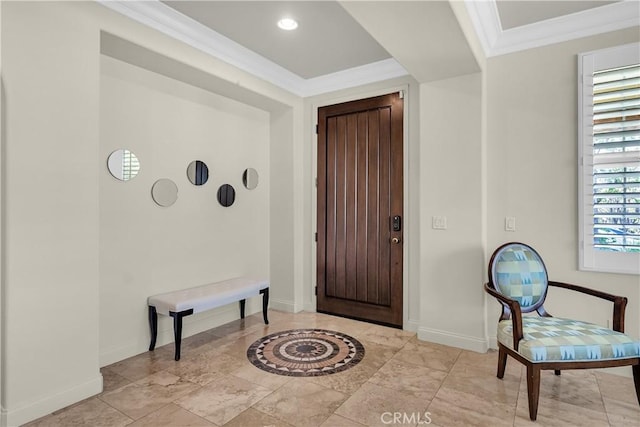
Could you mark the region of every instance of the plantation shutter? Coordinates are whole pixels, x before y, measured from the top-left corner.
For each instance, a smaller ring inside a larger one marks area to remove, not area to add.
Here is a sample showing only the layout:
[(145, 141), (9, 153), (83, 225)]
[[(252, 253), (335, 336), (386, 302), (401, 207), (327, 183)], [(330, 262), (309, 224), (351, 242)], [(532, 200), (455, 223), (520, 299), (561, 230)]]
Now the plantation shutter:
[(596, 250), (627, 252), (640, 252), (640, 64), (593, 72), (593, 245)]

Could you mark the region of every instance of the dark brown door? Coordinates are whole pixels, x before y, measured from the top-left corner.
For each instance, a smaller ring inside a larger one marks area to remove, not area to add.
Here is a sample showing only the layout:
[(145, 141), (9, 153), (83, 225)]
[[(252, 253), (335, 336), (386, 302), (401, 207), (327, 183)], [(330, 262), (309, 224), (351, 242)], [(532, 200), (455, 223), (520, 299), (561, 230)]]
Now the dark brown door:
[(318, 108), (318, 138), (317, 311), (402, 327), (403, 265), (402, 235), (403, 219), (403, 99), (397, 93), (377, 97)]

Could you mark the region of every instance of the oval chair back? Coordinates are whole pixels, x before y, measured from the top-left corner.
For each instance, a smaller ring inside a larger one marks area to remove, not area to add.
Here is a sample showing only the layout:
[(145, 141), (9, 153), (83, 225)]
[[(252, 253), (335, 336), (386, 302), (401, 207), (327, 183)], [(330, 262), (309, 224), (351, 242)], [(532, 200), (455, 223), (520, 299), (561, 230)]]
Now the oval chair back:
[[(525, 244), (517, 242), (510, 242), (499, 247), (493, 254), (489, 263), (488, 276), (490, 285), (501, 294), (519, 302), (522, 312), (527, 313), (536, 310), (542, 306), (546, 297), (548, 286), (548, 279), (546, 267), (540, 255), (531, 247)], [(503, 303), (503, 313), (508, 314), (509, 310)]]

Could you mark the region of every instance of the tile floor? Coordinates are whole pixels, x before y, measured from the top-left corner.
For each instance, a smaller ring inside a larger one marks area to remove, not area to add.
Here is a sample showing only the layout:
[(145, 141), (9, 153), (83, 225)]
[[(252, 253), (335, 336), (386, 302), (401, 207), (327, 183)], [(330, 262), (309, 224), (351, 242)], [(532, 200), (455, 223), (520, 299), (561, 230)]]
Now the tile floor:
[[(413, 426), (427, 425), (442, 426), (640, 426), (640, 407), (636, 400), (632, 379), (595, 371), (566, 371), (558, 378), (550, 371), (543, 371), (538, 417), (536, 424), (529, 421), (525, 374), (519, 363), (509, 359), (504, 380), (496, 379), (497, 352), (481, 354), (436, 344), (419, 341), (414, 333), (326, 315), (306, 312), (293, 314), (271, 310), (269, 327), (262, 323), (261, 314), (256, 314), (183, 340), (182, 359), (178, 362), (173, 361), (173, 343), (103, 368), (104, 392), (28, 424), (29, 427), (52, 426), (154, 426), (184, 427), (189, 426), (320, 426), (342, 427), (378, 425)], [(308, 327), (340, 331), (358, 339), (365, 346), (366, 356), (356, 367), (333, 375), (307, 378), (285, 377), (267, 373), (252, 366), (246, 358), (246, 350), (251, 343), (265, 335), (279, 331)]]

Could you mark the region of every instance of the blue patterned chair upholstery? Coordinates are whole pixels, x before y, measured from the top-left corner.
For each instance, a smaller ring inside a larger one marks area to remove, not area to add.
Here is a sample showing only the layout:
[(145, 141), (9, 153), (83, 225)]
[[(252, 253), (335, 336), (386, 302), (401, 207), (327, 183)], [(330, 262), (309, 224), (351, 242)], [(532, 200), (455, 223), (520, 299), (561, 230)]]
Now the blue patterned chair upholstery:
[[(624, 334), (624, 314), (627, 302), (626, 298), (571, 284), (549, 281), (543, 260), (533, 248), (522, 243), (512, 242), (500, 246), (491, 257), (488, 270), (489, 282), (485, 284), (485, 291), (499, 300), (502, 306), (502, 312), (498, 326), (497, 336), (499, 352), (497, 376), (503, 378), (508, 355), (526, 365), (529, 411), (531, 420), (536, 420), (539, 394), (540, 370), (554, 370), (557, 376), (562, 370), (571, 369), (598, 368), (631, 365), (633, 373), (637, 399), (640, 404), (640, 341)], [(549, 286), (564, 288), (607, 300), (613, 302), (613, 329), (577, 320), (553, 317), (543, 308)], [(539, 316), (521, 316), (535, 310)]]

